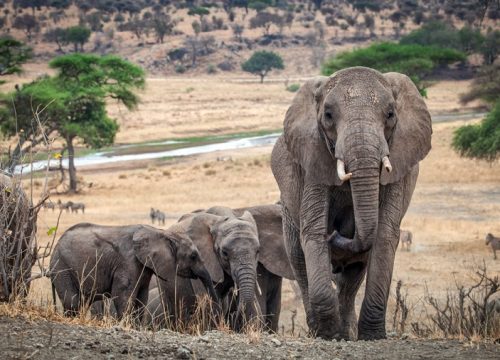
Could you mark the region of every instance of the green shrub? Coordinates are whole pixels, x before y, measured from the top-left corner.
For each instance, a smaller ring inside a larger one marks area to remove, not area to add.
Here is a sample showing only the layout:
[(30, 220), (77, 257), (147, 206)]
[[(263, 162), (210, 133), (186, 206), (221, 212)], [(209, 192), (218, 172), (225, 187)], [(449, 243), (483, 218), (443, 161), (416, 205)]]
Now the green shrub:
[(185, 73), (186, 69), (182, 64), (179, 64), (175, 66), (175, 72), (180, 74)]
[(213, 64), (209, 64), (207, 67), (207, 73), (209, 74), (213, 74), (217, 73), (217, 70), (215, 65)]
[(300, 88), (300, 84), (296, 83), (295, 83), (288, 85), (286, 88), (287, 91), (292, 92), (297, 92)]
[(462, 126), (455, 131), (452, 143), (452, 147), (463, 156), (471, 158), (483, 159), (491, 162), (497, 159), (500, 152), (500, 100), (495, 103), (495, 105), (492, 110), (479, 124)]

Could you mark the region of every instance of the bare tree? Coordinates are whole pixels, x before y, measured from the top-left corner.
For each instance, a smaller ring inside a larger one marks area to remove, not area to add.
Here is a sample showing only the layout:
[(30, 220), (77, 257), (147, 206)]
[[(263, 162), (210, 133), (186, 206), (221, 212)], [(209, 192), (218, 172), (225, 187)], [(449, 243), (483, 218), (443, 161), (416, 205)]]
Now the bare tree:
[(276, 14), (272, 14), (267, 12), (262, 12), (255, 14), (257, 15), (250, 19), (250, 28), (263, 28), (264, 32), (264, 35), (269, 35), (270, 28), (274, 24), (279, 28), (281, 23), (283, 23), (283, 19), (280, 15)]

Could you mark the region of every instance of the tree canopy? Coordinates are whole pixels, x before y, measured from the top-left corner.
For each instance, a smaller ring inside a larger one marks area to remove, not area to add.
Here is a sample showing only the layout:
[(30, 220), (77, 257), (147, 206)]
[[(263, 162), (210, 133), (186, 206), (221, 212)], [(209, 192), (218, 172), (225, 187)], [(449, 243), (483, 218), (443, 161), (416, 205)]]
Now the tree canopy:
[(88, 147), (97, 148), (112, 144), (118, 128), (116, 121), (108, 116), (106, 110), (106, 99), (111, 98), (123, 103), (129, 110), (135, 108), (139, 100), (134, 90), (144, 87), (144, 73), (141, 68), (116, 56), (109, 55), (103, 56), (79, 54), (77, 53), (56, 58), (49, 63), (50, 67), (58, 71), (54, 77), (46, 76), (25, 85), (6, 99), (0, 117), (0, 127), (3, 133), (9, 137), (16, 136), (19, 128), (23, 130), (20, 140), (10, 164), (11, 171), (19, 159), (23, 149), (35, 146), (43, 140), (35, 132), (36, 126), (33, 126), (34, 115), (30, 110), (35, 109), (47, 136), (55, 132), (64, 139), (68, 153), (70, 181), (70, 191), (77, 191), (76, 170), (74, 164), (74, 140), (79, 137)]
[(414, 45), (402, 45), (394, 43), (378, 43), (368, 47), (348, 52), (344, 52), (323, 64), (322, 73), (327, 76), (341, 69), (354, 66), (364, 66), (373, 68), (382, 72), (389, 72), (393, 71), (403, 73), (409, 76), (415, 84), (423, 96), (426, 94), (425, 85), (421, 80), (427, 75), (436, 67), (456, 62), (465, 60), (465, 54), (453, 49), (441, 48), (430, 46)]
[[(21, 65), (27, 61), (32, 57), (32, 50), (21, 42), (11, 38), (0, 38), (0, 76), (3, 76), (13, 74), (18, 74), (22, 72)], [(0, 84), (4, 83), (4, 81), (0, 79)]]
[(480, 99), (493, 106), (491, 112), (478, 124), (462, 126), (455, 131), (452, 142), (452, 147), (462, 156), (473, 158), (482, 159), (491, 162), (497, 159), (500, 153), (500, 64), (486, 65), (481, 68), (468, 93), (462, 96), (461, 101), (466, 103), (476, 99)]
[(80, 46), (80, 51), (83, 51), (84, 44), (89, 40), (92, 31), (88, 28), (83, 26), (73, 26), (65, 29), (64, 39), (65, 41), (74, 45), (74, 51), (78, 53), (78, 46)]
[(259, 75), (261, 79), (261, 83), (263, 83), (264, 77), (273, 69), (284, 69), (283, 59), (277, 54), (273, 52), (267, 51), (257, 51), (245, 62), (242, 65), (242, 70), (249, 72), (256, 75)]
[(491, 162), (497, 159), (500, 153), (500, 101), (497, 101), (491, 112), (478, 124), (462, 126), (455, 131), (452, 143), (452, 147), (462, 156), (486, 160)]

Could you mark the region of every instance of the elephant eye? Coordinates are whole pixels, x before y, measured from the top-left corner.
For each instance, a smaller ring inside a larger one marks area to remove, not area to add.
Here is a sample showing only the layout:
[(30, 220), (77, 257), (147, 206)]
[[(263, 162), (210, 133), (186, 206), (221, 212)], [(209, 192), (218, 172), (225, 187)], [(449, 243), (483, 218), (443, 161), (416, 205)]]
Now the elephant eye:
[(224, 257), (228, 257), (228, 254), (226, 250), (222, 250), (222, 254)]
[(390, 119), (394, 117), (394, 112), (393, 110), (389, 110), (387, 114), (387, 119)]
[(333, 121), (333, 116), (331, 112), (331, 111), (328, 110), (324, 112), (325, 119), (328, 123), (332, 123)]
[(190, 256), (191, 260), (193, 260), (193, 261), (197, 259), (198, 258), (198, 254), (196, 252), (192, 252)]

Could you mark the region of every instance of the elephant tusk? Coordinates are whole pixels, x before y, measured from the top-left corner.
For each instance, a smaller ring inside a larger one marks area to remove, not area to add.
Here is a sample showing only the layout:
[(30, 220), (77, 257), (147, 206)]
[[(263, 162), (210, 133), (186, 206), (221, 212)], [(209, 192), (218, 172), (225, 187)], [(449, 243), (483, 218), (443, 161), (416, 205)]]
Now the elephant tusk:
[(256, 282), (256, 285), (257, 291), (260, 297), (261, 295), (262, 297), (262, 292), (258, 282)]
[(345, 164), (342, 160), (338, 159), (337, 160), (337, 171), (339, 179), (343, 181), (347, 181), (348, 180), (352, 177), (352, 173), (345, 174)]
[(392, 166), (388, 157), (389, 156), (385, 156), (382, 158), (382, 162), (386, 170), (390, 173), (392, 170)]

